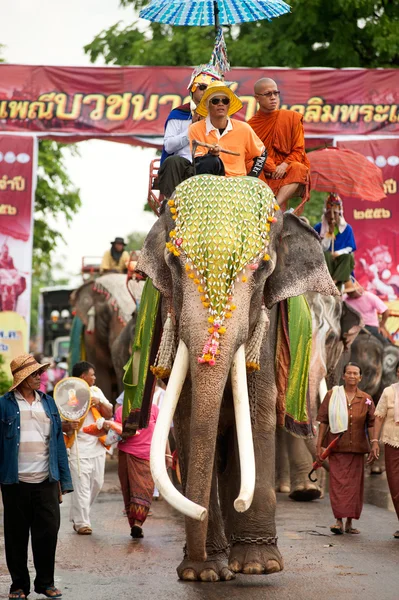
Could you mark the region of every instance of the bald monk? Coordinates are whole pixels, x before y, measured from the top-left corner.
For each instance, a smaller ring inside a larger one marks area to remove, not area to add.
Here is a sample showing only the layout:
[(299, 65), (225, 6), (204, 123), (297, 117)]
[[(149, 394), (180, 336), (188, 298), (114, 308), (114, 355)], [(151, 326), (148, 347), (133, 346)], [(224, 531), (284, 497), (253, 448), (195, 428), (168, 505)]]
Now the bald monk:
[(306, 193), (306, 188), (309, 181), (309, 170), (310, 164), (305, 152), (303, 117), (294, 111), (279, 109), (280, 99), (280, 92), (275, 81), (268, 78), (262, 78), (255, 83), (254, 94), (259, 106), (258, 112), (249, 120), (249, 124), (264, 144), (268, 153), (268, 158), (264, 166), (263, 172), (260, 176), (272, 189), (280, 205), (284, 204), (288, 199), (299, 196), (303, 197)]

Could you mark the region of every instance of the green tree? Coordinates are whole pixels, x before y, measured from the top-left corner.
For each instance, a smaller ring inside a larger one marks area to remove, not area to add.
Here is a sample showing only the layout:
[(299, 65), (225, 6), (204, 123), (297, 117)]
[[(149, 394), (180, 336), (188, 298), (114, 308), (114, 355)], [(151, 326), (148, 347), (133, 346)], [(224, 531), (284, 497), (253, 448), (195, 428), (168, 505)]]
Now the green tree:
[(10, 379), (5, 367), (5, 360), (2, 354), (0, 354), (0, 396), (4, 395), (12, 385), (12, 380)]
[[(293, 68), (314, 66), (339, 68), (348, 67), (374, 68), (399, 66), (398, 28), (399, 24), (399, 3), (391, 0), (290, 0), (292, 12), (269, 22), (265, 20), (224, 29), (231, 63), (235, 66), (261, 67), (267, 65), (285, 66)], [(92, 42), (84, 48), (93, 63), (101, 56), (107, 64), (132, 65), (164, 65), (177, 66), (198, 64), (209, 60), (214, 40), (214, 28), (184, 27), (172, 27), (155, 23), (149, 25), (148, 31), (139, 31), (135, 22), (124, 28), (118, 23), (99, 33)], [(137, 11), (148, 2), (141, 0), (121, 0), (121, 6), (130, 6)]]
[(81, 205), (79, 191), (73, 184), (66, 170), (65, 163), (65, 155), (69, 152), (75, 155), (78, 153), (76, 146), (63, 144), (49, 140), (39, 140), (38, 167), (38, 177), (35, 198), (34, 219), (33, 270), (34, 277), (39, 277), (43, 269), (51, 266), (52, 256), (57, 244), (63, 237), (55, 221), (60, 217), (64, 217), (69, 224)]
[(141, 250), (142, 247), (147, 234), (146, 232), (131, 232), (127, 237), (127, 244), (126, 248), (129, 252), (135, 250)]

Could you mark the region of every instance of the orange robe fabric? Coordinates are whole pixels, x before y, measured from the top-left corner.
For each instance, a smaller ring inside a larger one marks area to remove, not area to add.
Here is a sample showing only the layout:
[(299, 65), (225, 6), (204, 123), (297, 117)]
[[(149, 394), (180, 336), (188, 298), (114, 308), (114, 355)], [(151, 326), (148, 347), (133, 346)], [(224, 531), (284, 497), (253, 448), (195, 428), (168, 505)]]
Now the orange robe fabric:
[[(304, 184), (305, 188), (302, 197), (307, 198), (309, 194), (310, 180), (310, 164), (305, 151), (305, 145), (303, 123), (303, 117), (298, 113), (288, 110), (281, 109), (268, 113), (264, 113), (259, 110), (248, 122), (267, 149), (268, 157), (260, 178), (267, 183), (276, 196), (281, 187), (294, 183)], [(283, 179), (273, 179), (269, 176), (275, 171), (276, 167), (284, 162), (288, 163), (287, 171)]]

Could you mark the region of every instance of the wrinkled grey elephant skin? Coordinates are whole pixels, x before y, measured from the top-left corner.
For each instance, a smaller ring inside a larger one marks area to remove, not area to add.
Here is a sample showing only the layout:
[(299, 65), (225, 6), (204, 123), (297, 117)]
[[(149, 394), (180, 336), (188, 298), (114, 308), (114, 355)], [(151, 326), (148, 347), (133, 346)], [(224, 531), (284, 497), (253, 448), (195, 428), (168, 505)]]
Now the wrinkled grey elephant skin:
[[(309, 378), (309, 390), (312, 419), (315, 424), (319, 406), (322, 399), (319, 394), (321, 380), (326, 379), (328, 389), (339, 383), (341, 366), (344, 355), (348, 361), (351, 346), (359, 332), (362, 325), (361, 316), (338, 297), (328, 296), (323, 296), (317, 293), (307, 293), (306, 296), (312, 313), (312, 349)], [(276, 490), (285, 493), (289, 493), (291, 499), (304, 502), (317, 499), (323, 494), (323, 473), (319, 471), (317, 484), (313, 484), (308, 477), (316, 454), (315, 439), (307, 440), (298, 439), (280, 429), (277, 433)]]
[[(187, 346), (189, 354), (189, 371), (176, 410), (174, 421), (182, 478), (183, 491), (186, 497), (208, 510), (208, 517), (202, 523), (186, 517), (186, 542), (185, 555), (177, 570), (180, 579), (209, 581), (230, 580), (236, 572), (251, 574), (278, 572), (283, 568), (283, 561), (276, 544), (274, 473), (275, 462), (276, 392), (274, 366), (276, 334), (276, 303), (290, 296), (301, 294), (309, 290), (330, 294), (336, 291), (327, 269), (317, 235), (294, 215), (277, 213), (277, 222), (272, 225), (269, 254), (272, 260), (262, 262), (258, 270), (252, 272), (246, 283), (239, 281), (235, 286), (234, 299), (237, 308), (229, 322), (215, 366), (201, 365), (197, 360), (208, 337), (207, 311), (202, 306), (196, 286), (185, 270), (183, 256), (176, 257), (164, 248), (174, 224), (168, 208), (154, 225), (147, 237), (136, 269), (148, 275), (162, 295), (162, 301), (168, 310), (172, 310), (176, 319), (177, 336)], [(247, 375), (256, 468), (256, 485), (252, 504), (245, 513), (237, 513), (232, 506), (240, 484), (240, 470), (229, 372), (234, 355), (240, 346), (246, 343), (259, 319), (263, 298), (268, 309), (270, 324), (262, 342), (260, 371)]]

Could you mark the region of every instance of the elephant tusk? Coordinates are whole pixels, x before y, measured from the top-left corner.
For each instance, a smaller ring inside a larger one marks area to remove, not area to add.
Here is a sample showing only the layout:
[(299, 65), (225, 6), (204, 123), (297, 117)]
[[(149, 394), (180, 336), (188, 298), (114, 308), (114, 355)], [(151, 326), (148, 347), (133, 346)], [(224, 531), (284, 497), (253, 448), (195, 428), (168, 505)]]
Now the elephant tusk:
[(188, 350), (184, 342), (180, 340), (175, 359), (167, 387), (154, 430), (151, 446), (150, 457), (150, 466), (153, 479), (159, 491), (167, 502), (174, 508), (185, 515), (197, 520), (202, 521), (207, 517), (207, 509), (196, 504), (185, 497), (174, 487), (168, 475), (165, 463), (165, 450), (170, 428), (181, 391), (185, 381), (189, 366), (189, 355)]
[(245, 347), (243, 344), (237, 351), (234, 357), (231, 370), (233, 397), (236, 425), (240, 461), (241, 481), (240, 493), (234, 502), (234, 507), (237, 512), (245, 512), (250, 506), (252, 502), (255, 488), (255, 461), (249, 405), (249, 401), (246, 372), (245, 351)]

